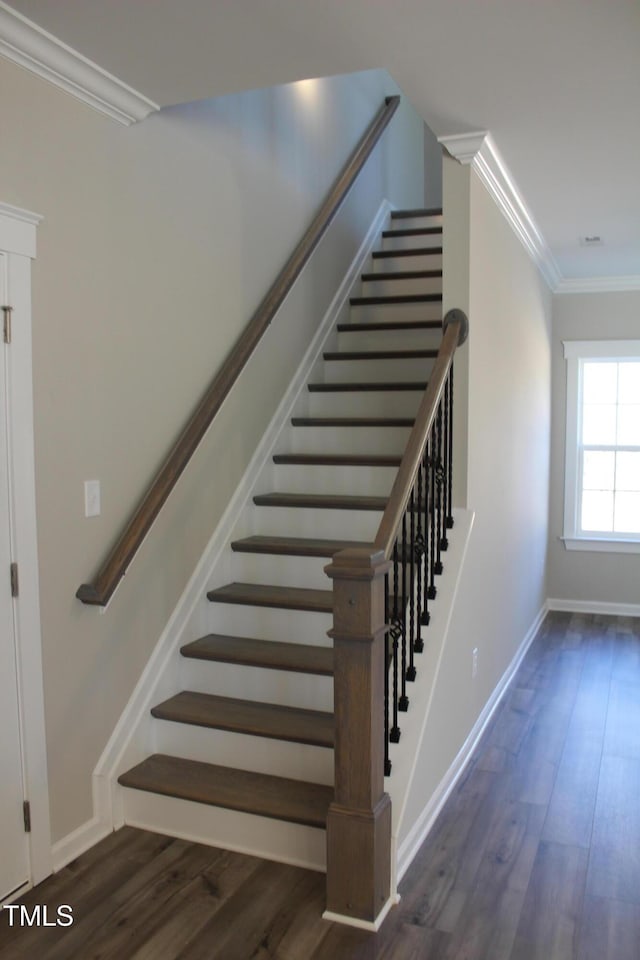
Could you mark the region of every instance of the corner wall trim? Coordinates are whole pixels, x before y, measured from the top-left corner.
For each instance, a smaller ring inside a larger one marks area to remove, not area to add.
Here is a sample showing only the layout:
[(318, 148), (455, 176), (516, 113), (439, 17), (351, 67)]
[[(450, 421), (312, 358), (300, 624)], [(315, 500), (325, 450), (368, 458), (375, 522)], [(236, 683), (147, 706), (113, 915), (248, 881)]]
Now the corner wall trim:
[(440, 137), (437, 139), (453, 157), (463, 164), (470, 163), (544, 277), (551, 291), (555, 292), (562, 280), (561, 274), (545, 240), (528, 209), (522, 196), (488, 132), (481, 131)]
[(54, 85), (114, 120), (126, 125), (142, 120), (152, 112), (159, 110), (159, 106), (121, 81), (14, 10), (4, 2), (0, 2), (0, 55)]
[(397, 882), (401, 880), (433, 826), (438, 816), (455, 787), (468, 761), (485, 730), (529, 648), (538, 633), (549, 608), (548, 602), (545, 602), (539, 611), (503, 675), (499, 681), (468, 736), (439, 785), (427, 803), (410, 832), (398, 848), (397, 859)]
[(640, 291), (640, 275), (622, 275), (620, 276), (606, 276), (586, 278), (569, 278), (560, 280), (553, 292), (559, 294), (600, 293), (619, 292)]

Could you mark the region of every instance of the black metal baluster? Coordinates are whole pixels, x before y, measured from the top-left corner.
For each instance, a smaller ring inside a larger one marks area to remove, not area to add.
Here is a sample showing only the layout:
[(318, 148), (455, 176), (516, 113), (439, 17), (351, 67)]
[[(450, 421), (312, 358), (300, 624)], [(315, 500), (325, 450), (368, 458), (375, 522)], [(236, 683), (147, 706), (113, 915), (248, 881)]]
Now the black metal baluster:
[(412, 488), (409, 505), (410, 519), (409, 568), (409, 632), (408, 636), (409, 650), (409, 664), (406, 675), (409, 682), (415, 681), (416, 677), (416, 670), (414, 662), (415, 638), (415, 565), (416, 561), (415, 554), (416, 545), (415, 534), (415, 492)]
[(401, 686), (402, 692), (399, 702), (399, 709), (404, 712), (408, 709), (409, 701), (406, 690), (407, 674), (407, 624), (406, 619), (407, 595), (407, 514), (405, 509), (402, 520), (402, 540), (401, 559), (402, 579), (400, 621), (399, 625), (401, 632), (401, 665), (402, 669), (401, 678)]
[(418, 600), (417, 623), (417, 632), (414, 644), (414, 650), (418, 653), (423, 652), (424, 646), (421, 631), (425, 616), (427, 617), (426, 624), (428, 620), (427, 603), (424, 587), (426, 575), (423, 580), (423, 569), (425, 553), (425, 539), (423, 533), (423, 521), (425, 514), (423, 503), (423, 463), (421, 462), (418, 469), (417, 486), (417, 525), (416, 548), (417, 578), (417, 596)]
[(449, 530), (454, 526), (454, 521), (452, 511), (453, 469), (453, 362), (449, 371), (447, 388), (449, 396), (448, 410), (449, 422), (448, 440), (449, 444), (448, 471), (448, 486), (449, 490), (448, 501), (448, 514), (446, 518), (446, 525)]
[(440, 575), (443, 571), (443, 565), (441, 559), (442, 520), (443, 516), (442, 507), (442, 405), (441, 400), (437, 407), (435, 432), (436, 438), (435, 469), (436, 477), (436, 561), (434, 566), (435, 574)]
[(392, 766), (389, 754), (390, 720), (389, 684), (390, 658), (390, 631), (391, 627), (390, 620), (389, 595), (389, 573), (385, 574), (385, 595), (384, 599), (385, 609), (385, 623), (386, 627), (384, 647), (384, 758), (384, 776), (390, 776)]
[(440, 543), (441, 549), (445, 552), (448, 548), (448, 540), (446, 535), (447, 525), (447, 518), (450, 512), (449, 499), (449, 458), (450, 454), (449, 433), (449, 407), (448, 374), (443, 391), (443, 399), (440, 404), (444, 406), (443, 423), (442, 456), (442, 523)]
[(436, 598), (435, 573), (435, 568), (436, 560), (435, 556), (436, 520), (435, 510), (436, 494), (436, 468), (434, 454), (434, 427), (432, 427), (428, 442), (427, 453), (427, 461), (429, 469), (429, 495), (428, 512), (429, 542), (430, 546), (429, 553), (429, 577), (428, 598), (432, 600)]
[(398, 544), (396, 538), (393, 551), (393, 611), (390, 632), (392, 647), (393, 687), (393, 724), (389, 736), (390, 742), (398, 742), (400, 738), (400, 729), (398, 723), (398, 649), (399, 627), (398, 613), (399, 609), (398, 586)]

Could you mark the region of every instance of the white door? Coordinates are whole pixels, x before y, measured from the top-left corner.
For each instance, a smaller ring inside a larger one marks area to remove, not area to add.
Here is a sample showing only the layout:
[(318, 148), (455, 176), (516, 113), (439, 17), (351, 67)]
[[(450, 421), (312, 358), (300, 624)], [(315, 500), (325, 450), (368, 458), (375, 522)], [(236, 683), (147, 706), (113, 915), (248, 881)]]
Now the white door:
[[(11, 507), (9, 481), (9, 439), (8, 382), (9, 371), (7, 351), (11, 348), (4, 344), (3, 327), (4, 315), (0, 312), (0, 599), (0, 901), (28, 881), (30, 876), (28, 839), (24, 827), (24, 790), (14, 616), (14, 603), (11, 590), (10, 568), (12, 562), (11, 539)], [(7, 257), (0, 253), (0, 306), (7, 304)]]

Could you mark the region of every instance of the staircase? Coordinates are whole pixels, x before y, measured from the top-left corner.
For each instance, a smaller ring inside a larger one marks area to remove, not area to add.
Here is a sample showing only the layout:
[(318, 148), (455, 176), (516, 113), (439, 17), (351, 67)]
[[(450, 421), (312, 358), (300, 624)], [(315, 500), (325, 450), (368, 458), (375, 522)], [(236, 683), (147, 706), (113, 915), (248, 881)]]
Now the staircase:
[(216, 629), (181, 648), (182, 690), (152, 707), (154, 753), (118, 777), (126, 798), (130, 791), (141, 791), (323, 830), (332, 796), (334, 728), (332, 708), (333, 652), (325, 635), (331, 626), (332, 590), (323, 568), (332, 556), (344, 548), (369, 546), (375, 536), (441, 337), (442, 305), (441, 210), (394, 212), (361, 282), (360, 294), (351, 298), (349, 319), (339, 323), (308, 387), (300, 411), (293, 417), (246, 516), (238, 523), (242, 534), (231, 542), (228, 562), (232, 580), (209, 590), (210, 622)]

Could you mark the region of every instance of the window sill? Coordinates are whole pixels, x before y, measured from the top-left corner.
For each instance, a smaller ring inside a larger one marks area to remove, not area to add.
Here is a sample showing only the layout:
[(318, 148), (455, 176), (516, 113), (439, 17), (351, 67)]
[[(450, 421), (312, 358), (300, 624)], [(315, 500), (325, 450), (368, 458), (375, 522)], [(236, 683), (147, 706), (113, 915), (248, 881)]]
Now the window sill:
[(610, 552), (617, 553), (640, 553), (640, 540), (624, 539), (586, 538), (581, 538), (561, 537), (566, 549), (572, 551)]

